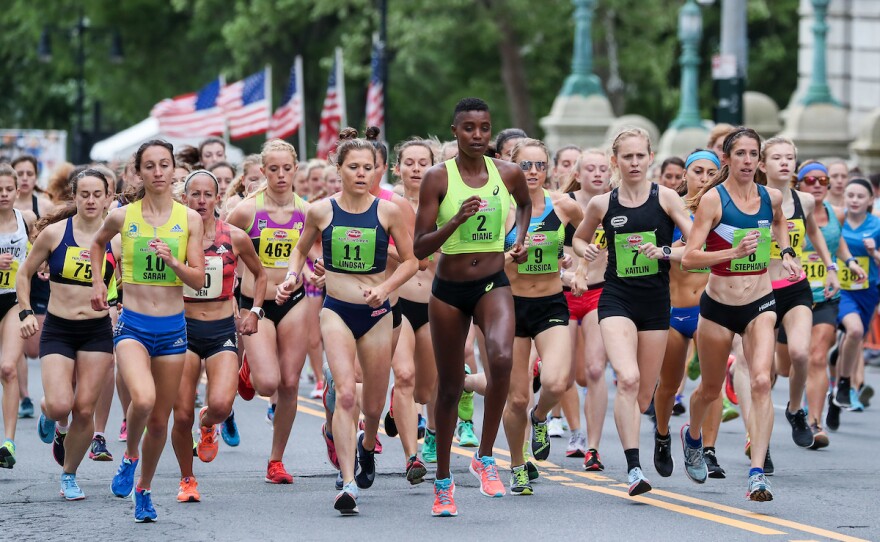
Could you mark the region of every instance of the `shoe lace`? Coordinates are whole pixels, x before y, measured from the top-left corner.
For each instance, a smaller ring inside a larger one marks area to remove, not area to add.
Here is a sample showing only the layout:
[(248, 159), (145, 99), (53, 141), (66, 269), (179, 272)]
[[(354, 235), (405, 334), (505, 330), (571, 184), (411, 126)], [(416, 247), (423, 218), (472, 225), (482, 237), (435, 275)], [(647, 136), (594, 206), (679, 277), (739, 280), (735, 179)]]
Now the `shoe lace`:
[(451, 485), (444, 487), (435, 485), (435, 496), (437, 501), (442, 505), (452, 505)]
[(75, 480), (72, 476), (70, 477), (66, 476), (62, 478), (62, 485), (64, 490), (72, 489), (76, 487), (78, 487)]
[(493, 458), (489, 457), (482, 457), (481, 460), (483, 467), (483, 471), (488, 482), (489, 481), (498, 481), (499, 477), (497, 467)]
[(543, 443), (547, 440), (548, 429), (548, 425), (545, 423), (539, 423), (534, 425), (535, 433), (536, 440)]
[(717, 459), (714, 452), (710, 451), (704, 451), (704, 457), (705, 461), (708, 465), (714, 467), (718, 465)]
[(522, 469), (513, 471), (514, 479), (516, 484), (521, 486), (528, 485), (529, 481), (527, 469), (523, 468)]
[(794, 424), (798, 430), (805, 431), (810, 430), (806, 420), (806, 413), (802, 409), (797, 411), (794, 416)]

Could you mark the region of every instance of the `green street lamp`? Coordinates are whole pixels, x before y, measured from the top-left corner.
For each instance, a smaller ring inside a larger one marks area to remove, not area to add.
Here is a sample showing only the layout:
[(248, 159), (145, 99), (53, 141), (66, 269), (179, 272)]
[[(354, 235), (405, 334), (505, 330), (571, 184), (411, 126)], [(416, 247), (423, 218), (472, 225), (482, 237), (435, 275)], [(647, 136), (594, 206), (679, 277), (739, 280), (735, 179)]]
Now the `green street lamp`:
[(814, 10), (814, 21), (812, 27), (814, 37), (813, 50), (813, 67), (809, 86), (801, 102), (804, 105), (827, 103), (840, 105), (832, 96), (827, 80), (827, 66), (826, 61), (827, 43), (826, 38), (829, 27), (827, 23), (827, 11), (830, 0), (811, 0)]
[(687, 0), (679, 11), (678, 26), (678, 36), (682, 46), (682, 53), (678, 60), (681, 66), (680, 101), (679, 111), (675, 119), (671, 122), (670, 127), (677, 129), (702, 127), (699, 105), (698, 89), (699, 45), (702, 35), (702, 18), (699, 6), (692, 0)]
[(586, 96), (596, 95), (605, 96), (599, 77), (593, 73), (593, 57), (591, 35), (592, 18), (596, 0), (571, 0), (574, 6), (575, 34), (571, 74), (567, 77), (560, 93), (561, 96), (571, 96), (575, 95)]

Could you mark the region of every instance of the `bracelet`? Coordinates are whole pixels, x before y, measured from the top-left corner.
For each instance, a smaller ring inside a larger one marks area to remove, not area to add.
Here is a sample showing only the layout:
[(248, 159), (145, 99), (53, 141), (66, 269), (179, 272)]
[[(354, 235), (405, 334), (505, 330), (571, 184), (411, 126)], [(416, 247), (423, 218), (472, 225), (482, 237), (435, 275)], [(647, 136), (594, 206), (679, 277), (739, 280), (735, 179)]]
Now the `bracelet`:
[(851, 256), (852, 257), (848, 258), (845, 262), (845, 264), (847, 267), (853, 262), (857, 262), (857, 260), (856, 258)]
[(834, 263), (832, 263), (826, 266), (826, 268), (827, 270), (832, 271), (838, 271), (838, 268), (836, 264)]
[(299, 275), (295, 272), (294, 271), (290, 271), (286, 274), (286, 278), (291, 278), (289, 277), (293, 276), (295, 281), (296, 281)]

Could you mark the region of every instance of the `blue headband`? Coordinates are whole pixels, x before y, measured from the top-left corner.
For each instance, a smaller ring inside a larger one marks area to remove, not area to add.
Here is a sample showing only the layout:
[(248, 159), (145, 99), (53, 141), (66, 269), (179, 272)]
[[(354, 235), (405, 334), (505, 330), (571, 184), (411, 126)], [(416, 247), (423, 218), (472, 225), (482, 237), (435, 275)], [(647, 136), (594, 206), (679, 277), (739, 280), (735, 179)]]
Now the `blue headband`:
[(797, 176), (798, 182), (802, 181), (805, 176), (809, 173), (817, 170), (822, 172), (826, 176), (828, 176), (828, 172), (826, 167), (822, 164), (817, 162), (813, 162), (804, 166)]
[(716, 168), (720, 168), (721, 166), (719, 159), (714, 152), (706, 150), (700, 150), (694, 152), (689, 155), (685, 163), (685, 169), (687, 170), (693, 162), (704, 159), (713, 162), (716, 166)]

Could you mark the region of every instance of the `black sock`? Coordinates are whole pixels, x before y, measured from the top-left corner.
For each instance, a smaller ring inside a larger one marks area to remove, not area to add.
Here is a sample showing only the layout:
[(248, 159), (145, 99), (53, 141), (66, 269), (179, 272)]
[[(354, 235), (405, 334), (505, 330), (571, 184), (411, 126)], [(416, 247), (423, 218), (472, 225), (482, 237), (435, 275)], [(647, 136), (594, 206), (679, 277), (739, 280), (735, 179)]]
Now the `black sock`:
[(664, 441), (670, 438), (670, 433), (669, 435), (668, 431), (666, 435), (661, 435), (658, 430), (655, 429), (655, 438), (659, 440), (664, 440)]
[(850, 378), (848, 377), (839, 377), (838, 382), (838, 388), (842, 387), (846, 387), (849, 388), (850, 386)]
[(428, 434), (435, 435), (435, 430), (432, 430), (428, 428), (426, 428), (426, 431)]
[(715, 447), (710, 447), (704, 446), (703, 451), (704, 449), (704, 454), (707, 453), (712, 452), (710, 453), (715, 454)]
[(640, 468), (639, 454), (639, 450), (640, 449), (635, 448), (624, 450), (626, 458), (627, 464), (627, 471), (629, 471), (636, 467)]

